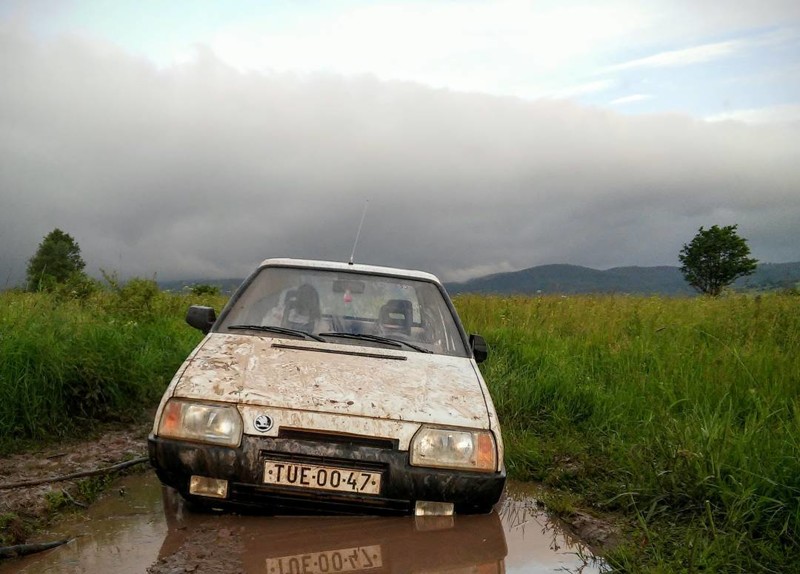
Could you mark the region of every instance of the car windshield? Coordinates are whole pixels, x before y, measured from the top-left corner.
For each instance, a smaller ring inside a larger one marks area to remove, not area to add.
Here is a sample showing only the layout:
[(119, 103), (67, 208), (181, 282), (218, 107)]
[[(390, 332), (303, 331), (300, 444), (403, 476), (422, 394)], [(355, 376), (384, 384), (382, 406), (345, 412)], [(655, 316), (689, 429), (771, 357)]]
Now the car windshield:
[(280, 267), (266, 267), (261, 269), (225, 313), (219, 331), (279, 337), (289, 334), (305, 338), (322, 338), (326, 342), (395, 348), (464, 357), (468, 355), (452, 312), (439, 288), (433, 282), (388, 276), (315, 269)]

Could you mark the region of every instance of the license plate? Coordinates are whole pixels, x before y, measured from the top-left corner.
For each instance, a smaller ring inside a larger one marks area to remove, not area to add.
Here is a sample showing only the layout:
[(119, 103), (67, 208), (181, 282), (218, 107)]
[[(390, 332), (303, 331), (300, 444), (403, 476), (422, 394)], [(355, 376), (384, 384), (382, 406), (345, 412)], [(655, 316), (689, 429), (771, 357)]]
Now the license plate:
[(362, 571), (382, 567), (381, 545), (376, 545), (320, 552), (266, 559), (266, 573), (271, 574), (318, 574), (341, 573), (356, 571)]
[(269, 461), (265, 461), (264, 483), (285, 486), (376, 495), (380, 493), (381, 474), (377, 472), (372, 472), (327, 466), (294, 463), (281, 461)]

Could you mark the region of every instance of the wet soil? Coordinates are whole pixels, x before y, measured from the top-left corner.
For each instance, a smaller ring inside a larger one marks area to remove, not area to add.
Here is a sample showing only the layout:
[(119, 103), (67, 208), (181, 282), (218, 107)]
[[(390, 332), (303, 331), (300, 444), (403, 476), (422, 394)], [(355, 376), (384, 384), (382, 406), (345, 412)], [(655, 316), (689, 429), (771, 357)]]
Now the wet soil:
[[(67, 441), (44, 447), (37, 451), (0, 457), (0, 485), (32, 480), (48, 479), (79, 472), (94, 470), (146, 455), (146, 437), (152, 424), (141, 424), (122, 428), (104, 429), (90, 439)], [(0, 490), (0, 516), (17, 517), (0, 524), (0, 541), (6, 544), (24, 544), (31, 533), (31, 525), (45, 525), (56, 513), (56, 506), (62, 512), (90, 501), (93, 493), (81, 488), (81, 480), (46, 483), (38, 486), (5, 490)]]
[[(502, 504), (490, 515), (421, 518), (329, 517), (268, 517), (191, 513), (173, 490), (163, 488), (150, 468), (142, 464), (138, 473), (117, 478), (88, 509), (78, 508), (52, 522), (52, 504), (47, 497), (64, 489), (80, 502), (81, 493), (75, 482), (56, 483), (33, 488), (0, 491), (0, 514), (10, 512), (38, 520), (46, 526), (28, 537), (22, 531), (18, 541), (39, 542), (70, 538), (69, 544), (33, 556), (0, 561), (0, 573), (134, 573), (167, 574), (191, 572), (218, 573), (305, 574), (351, 572), (506, 572), (513, 573), (572, 572), (586, 574), (603, 571), (602, 562), (591, 553), (614, 538), (613, 528), (588, 514), (576, 513), (567, 524), (548, 516), (529, 485), (510, 483)], [(8, 457), (0, 462), (0, 484), (59, 475), (106, 466), (145, 454), (146, 426), (108, 432), (87, 443), (62, 444), (39, 452)]]

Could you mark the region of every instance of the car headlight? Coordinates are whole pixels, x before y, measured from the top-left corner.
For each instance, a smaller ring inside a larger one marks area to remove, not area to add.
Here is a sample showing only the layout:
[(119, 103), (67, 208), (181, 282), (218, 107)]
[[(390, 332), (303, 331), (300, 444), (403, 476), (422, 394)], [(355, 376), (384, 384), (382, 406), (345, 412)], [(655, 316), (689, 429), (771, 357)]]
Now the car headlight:
[(231, 405), (213, 405), (174, 399), (170, 399), (165, 406), (160, 420), (158, 432), (160, 436), (228, 446), (238, 446), (241, 439), (243, 426), (241, 417), (236, 407)]
[(496, 471), (496, 445), (493, 434), (488, 431), (472, 431), (457, 429), (447, 429), (423, 426), (417, 433), (411, 443), (410, 464), (416, 466), (459, 469), (492, 472)]

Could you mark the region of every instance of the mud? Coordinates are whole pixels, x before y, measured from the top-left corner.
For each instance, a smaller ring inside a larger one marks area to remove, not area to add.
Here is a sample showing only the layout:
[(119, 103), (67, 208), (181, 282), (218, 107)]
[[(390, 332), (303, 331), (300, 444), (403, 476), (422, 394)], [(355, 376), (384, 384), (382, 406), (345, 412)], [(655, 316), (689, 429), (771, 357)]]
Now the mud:
[[(136, 425), (131, 427), (104, 430), (96, 437), (64, 442), (44, 447), (40, 450), (0, 457), (0, 484), (5, 484), (58, 477), (72, 473), (93, 470), (146, 455), (146, 437), (150, 425)], [(34, 487), (0, 490), (0, 515), (18, 515), (20, 522), (47, 521), (52, 517), (52, 498), (59, 495), (68, 496), (80, 503), (86, 502), (78, 486), (78, 481), (71, 481), (46, 483)], [(26, 528), (21, 528), (0, 532), (0, 538), (11, 545), (28, 542)]]
[(37, 536), (37, 540), (74, 539), (65, 546), (31, 557), (0, 562), (0, 573), (134, 573), (167, 574), (191, 572), (221, 573), (298, 574), (354, 572), (377, 572), (519, 573), (570, 572), (586, 574), (602, 571), (602, 563), (560, 523), (549, 519), (538, 504), (521, 486), (512, 484), (500, 508), (489, 515), (421, 518), (329, 517), (267, 517), (191, 513), (172, 490), (164, 490), (152, 472), (120, 478), (89, 510)]

